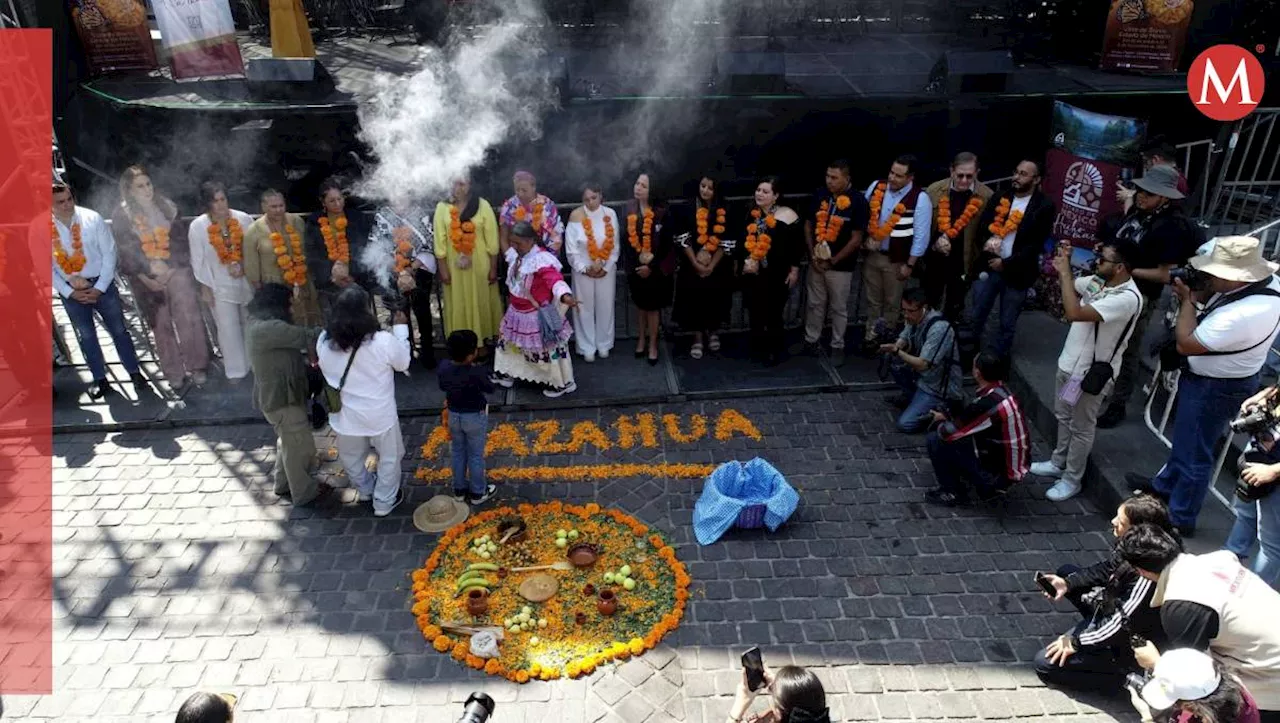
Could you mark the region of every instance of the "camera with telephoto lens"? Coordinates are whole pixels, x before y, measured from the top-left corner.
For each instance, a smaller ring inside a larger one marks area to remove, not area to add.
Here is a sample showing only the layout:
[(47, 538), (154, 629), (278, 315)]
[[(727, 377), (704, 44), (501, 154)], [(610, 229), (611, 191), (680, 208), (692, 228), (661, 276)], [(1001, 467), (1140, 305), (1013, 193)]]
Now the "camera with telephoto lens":
[(495, 702), (491, 697), (483, 693), (473, 692), (466, 701), (462, 715), (457, 719), (458, 723), (485, 723), (493, 713), (495, 708)]
[[(1279, 487), (1280, 483), (1274, 482), (1261, 485), (1251, 485), (1245, 482), (1241, 473), (1236, 479), (1234, 492), (1237, 498), (1243, 502), (1248, 503), (1255, 502), (1268, 496)], [(1239, 458), (1239, 467), (1243, 470), (1246, 466), (1255, 464), (1262, 465), (1273, 464), (1273, 457), (1251, 446)]]
[(1275, 406), (1258, 405), (1249, 407), (1238, 417), (1230, 422), (1230, 428), (1233, 433), (1255, 436), (1280, 424), (1280, 417)]
[[(881, 345), (896, 343), (897, 337), (883, 320), (879, 320), (876, 324), (873, 342), (877, 350)], [(880, 382), (888, 382), (891, 378), (891, 365), (898, 358), (895, 352), (881, 353), (877, 372)]]
[(1184, 266), (1176, 268), (1169, 269), (1169, 282), (1171, 286), (1175, 280), (1181, 280), (1190, 290), (1198, 292), (1203, 291), (1209, 288), (1211, 277), (1203, 272), (1190, 266)]

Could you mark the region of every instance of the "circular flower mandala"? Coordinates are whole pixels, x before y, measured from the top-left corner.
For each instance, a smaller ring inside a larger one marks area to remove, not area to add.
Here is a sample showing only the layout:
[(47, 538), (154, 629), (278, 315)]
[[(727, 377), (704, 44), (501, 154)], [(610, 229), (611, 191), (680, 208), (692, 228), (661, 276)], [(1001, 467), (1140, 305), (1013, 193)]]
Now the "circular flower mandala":
[[(635, 518), (615, 509), (603, 509), (593, 503), (581, 506), (552, 502), (535, 505), (525, 504), (482, 512), (444, 533), (422, 568), (412, 572), (413, 613), (428, 645), (463, 664), (518, 683), (588, 675), (609, 662), (643, 654), (679, 625), (688, 600), (690, 577), (664, 538)], [(486, 660), (472, 656), (467, 635), (452, 631), (455, 625), (502, 628), (499, 657)], [(513, 568), (547, 565), (565, 561), (567, 549), (578, 543), (592, 544), (600, 556), (591, 567), (516, 573)], [(555, 595), (542, 603), (529, 602), (517, 590), (530, 574), (554, 574), (560, 585)], [(498, 523), (518, 517), (527, 524), (527, 537), (520, 542), (499, 543)], [(474, 618), (468, 611), (466, 591), (487, 590), (488, 611)], [(613, 591), (617, 601), (616, 613), (607, 617), (596, 608), (602, 590)]]

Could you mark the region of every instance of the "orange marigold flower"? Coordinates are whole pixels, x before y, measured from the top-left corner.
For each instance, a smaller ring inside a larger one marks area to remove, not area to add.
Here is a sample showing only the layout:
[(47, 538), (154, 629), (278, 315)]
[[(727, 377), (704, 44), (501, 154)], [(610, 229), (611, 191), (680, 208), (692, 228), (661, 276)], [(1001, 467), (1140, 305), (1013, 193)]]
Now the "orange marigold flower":
[(479, 657), (472, 655), (467, 655), (465, 659), (468, 666), (474, 669), (479, 670), (485, 668), (485, 660)]
[(451, 654), (455, 660), (462, 661), (469, 655), (469, 648), (467, 644), (459, 642), (454, 647)]
[(417, 583), (425, 582), (427, 575), (426, 571), (420, 570), (416, 570), (412, 573), (411, 577), (414, 582)]
[(600, 512), (600, 506), (596, 503), (592, 502), (587, 504), (584, 508), (588, 514), (595, 514)]
[(498, 659), (489, 659), (484, 665), (484, 672), (490, 675), (496, 675), (500, 673), (502, 669), (501, 664)]
[(656, 534), (649, 537), (649, 542), (652, 546), (656, 548), (660, 548), (664, 546), (664, 542), (662, 538)]
[(418, 602), (413, 606), (411, 610), (414, 616), (419, 616), (424, 615), (428, 611), (428, 607), (426, 603), (422, 602)]
[(423, 632), (425, 637), (433, 640), (442, 634), (442, 630), (438, 627), (432, 624), (423, 625)]
[(530, 677), (528, 671), (522, 670), (516, 672), (516, 682), (522, 684), (528, 682)]
[(444, 635), (437, 635), (433, 641), (433, 646), (436, 651), (443, 653), (449, 651), (452, 645), (451, 639)]

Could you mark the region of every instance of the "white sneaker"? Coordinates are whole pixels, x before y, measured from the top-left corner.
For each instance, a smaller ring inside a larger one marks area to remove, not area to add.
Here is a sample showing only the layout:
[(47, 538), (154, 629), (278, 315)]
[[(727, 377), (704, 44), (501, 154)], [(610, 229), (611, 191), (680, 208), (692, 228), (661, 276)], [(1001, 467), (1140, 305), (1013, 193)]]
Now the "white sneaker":
[(1057, 502), (1066, 501), (1077, 495), (1082, 489), (1082, 483), (1061, 479), (1054, 486), (1050, 488), (1046, 494), (1046, 498), (1051, 501)]
[(490, 376), (490, 382), (496, 386), (508, 389), (514, 387), (514, 381), (511, 377), (495, 373)]
[(1061, 478), (1064, 473), (1063, 469), (1059, 468), (1050, 461), (1032, 463), (1029, 469), (1030, 474), (1041, 477), (1056, 479)]
[(403, 487), (397, 490), (396, 497), (387, 508), (380, 510), (375, 507), (373, 514), (377, 517), (383, 517), (388, 516), (405, 498)]
[(582, 357), (584, 362), (589, 363), (593, 363), (596, 358), (596, 354), (583, 354)]
[(547, 389), (543, 391), (543, 395), (549, 398), (557, 398), (573, 392), (577, 389), (576, 383), (571, 381), (565, 387), (557, 389)]
[(602, 349), (597, 352), (597, 356), (601, 359), (606, 359), (609, 355), (609, 350)]

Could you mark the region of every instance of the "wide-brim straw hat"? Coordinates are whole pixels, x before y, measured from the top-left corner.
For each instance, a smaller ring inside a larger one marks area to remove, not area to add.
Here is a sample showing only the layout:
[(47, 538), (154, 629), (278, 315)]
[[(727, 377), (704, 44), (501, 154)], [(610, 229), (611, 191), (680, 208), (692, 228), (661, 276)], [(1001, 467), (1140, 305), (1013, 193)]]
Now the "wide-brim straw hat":
[(419, 530), (428, 533), (442, 532), (464, 521), (469, 516), (469, 509), (466, 504), (448, 495), (436, 495), (426, 502), (418, 506), (413, 513), (413, 524)]
[(1280, 265), (1266, 260), (1262, 257), (1262, 244), (1259, 238), (1247, 236), (1228, 236), (1212, 239), (1213, 248), (1209, 254), (1196, 256), (1190, 259), (1190, 266), (1212, 276), (1230, 281), (1247, 282), (1255, 282), (1265, 280), (1275, 274)]
[(1185, 198), (1184, 194), (1177, 189), (1179, 178), (1178, 172), (1172, 167), (1160, 165), (1162, 166), (1153, 166), (1145, 172), (1143, 176), (1133, 181), (1134, 185), (1147, 192), (1156, 195), (1175, 200)]

